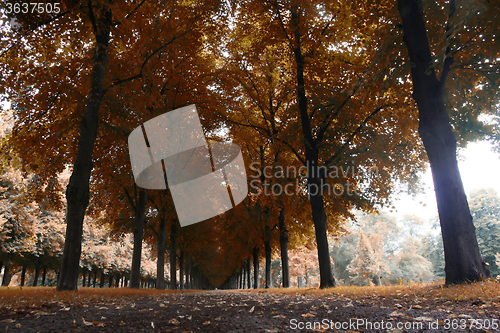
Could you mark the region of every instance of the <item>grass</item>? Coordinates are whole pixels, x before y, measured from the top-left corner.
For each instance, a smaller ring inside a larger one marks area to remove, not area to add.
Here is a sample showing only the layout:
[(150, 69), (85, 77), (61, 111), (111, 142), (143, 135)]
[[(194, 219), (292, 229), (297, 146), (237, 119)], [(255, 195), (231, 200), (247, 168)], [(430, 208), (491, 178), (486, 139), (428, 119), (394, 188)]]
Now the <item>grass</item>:
[(34, 308), (56, 304), (61, 304), (82, 305), (90, 302), (94, 303), (105, 302), (109, 302), (117, 299), (128, 300), (153, 295), (162, 295), (174, 292), (170, 290), (142, 289), (118, 288), (93, 288), (81, 287), (76, 291), (64, 291), (60, 292), (56, 291), (55, 287), (0, 287), (0, 309), (27, 308)]
[(442, 283), (438, 282), (428, 283), (411, 283), (404, 285), (382, 286), (342, 286), (324, 289), (308, 288), (268, 289), (265, 292), (280, 293), (298, 293), (322, 296), (334, 295), (353, 299), (382, 297), (398, 299), (403, 298), (418, 298), (424, 300), (457, 301), (472, 301), (495, 302), (500, 302), (500, 283), (494, 280), (490, 279), (482, 282), (467, 284), (446, 286)]
[[(390, 299), (394, 299), (395, 303), (399, 299), (417, 299), (424, 302), (438, 301), (442, 302), (451, 301), (459, 302), (464, 301), (477, 301), (491, 303), (500, 303), (500, 284), (492, 279), (477, 283), (451, 286), (444, 286), (441, 282), (390, 286), (342, 286), (324, 289), (308, 288), (277, 288), (253, 290), (239, 290), (247, 292), (260, 292), (282, 294), (303, 294), (320, 297), (327, 296), (336, 296), (341, 298), (358, 299), (376, 299), (381, 297)], [(134, 299), (152, 296), (159, 296), (174, 293), (191, 292), (190, 290), (180, 291), (147, 289), (111, 288), (79, 288), (79, 292), (71, 291), (57, 292), (54, 287), (0, 287), (0, 309), (10, 309), (33, 308), (55, 305), (84, 305), (90, 303), (97, 304), (107, 302), (129, 302)]]

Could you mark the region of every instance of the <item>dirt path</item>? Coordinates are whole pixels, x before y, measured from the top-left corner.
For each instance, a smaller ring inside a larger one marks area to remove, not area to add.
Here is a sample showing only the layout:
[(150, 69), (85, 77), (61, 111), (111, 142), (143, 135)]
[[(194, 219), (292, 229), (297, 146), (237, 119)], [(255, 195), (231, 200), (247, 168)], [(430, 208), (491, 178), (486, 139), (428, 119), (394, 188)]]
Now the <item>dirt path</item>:
[[(499, 331), (498, 324), (500, 317), (498, 303), (488, 304), (479, 302), (451, 301), (441, 302), (402, 295), (397, 299), (376, 296), (353, 300), (339, 295), (290, 294), (242, 291), (223, 291), (216, 290), (210, 291), (148, 295), (120, 296), (73, 305), (58, 301), (45, 303), (40, 306), (21, 309), (2, 310), (0, 314), (0, 332), (206, 332), (342, 332), (357, 331), (368, 332), (492, 332)], [(488, 330), (479, 327), (479, 322), (474, 319), (483, 319), (481, 325), (485, 327), (489, 319)]]

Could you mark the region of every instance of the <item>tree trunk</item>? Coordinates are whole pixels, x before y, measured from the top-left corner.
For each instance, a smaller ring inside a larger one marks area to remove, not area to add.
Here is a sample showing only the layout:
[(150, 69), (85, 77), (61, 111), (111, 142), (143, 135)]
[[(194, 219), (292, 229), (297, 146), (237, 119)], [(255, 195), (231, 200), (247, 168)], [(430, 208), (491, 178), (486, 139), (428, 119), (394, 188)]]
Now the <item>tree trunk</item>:
[(5, 264), (4, 273), (2, 281), (2, 286), (8, 286), (10, 282), (11, 278), (10, 272), (11, 264), (11, 260), (7, 260)]
[(313, 139), (308, 110), (308, 101), (305, 90), (304, 67), (305, 60), (301, 49), (301, 33), (299, 27), (299, 12), (296, 6), (292, 9), (291, 22), (294, 30), (295, 44), (294, 52), (296, 64), (297, 96), (302, 129), (302, 134), (304, 138), (305, 161), (308, 174), (308, 189), (316, 238), (320, 275), (320, 288), (335, 287), (335, 282), (332, 272), (329, 251), (327, 233), (327, 221), (324, 207), (323, 196), (323, 188), (324, 180), (319, 173), (320, 169), (318, 168), (319, 154), (316, 140)]
[(184, 264), (184, 250), (180, 250), (179, 265), (180, 270), (179, 277), (180, 282), (179, 280), (180, 289), (183, 290), (184, 288), (184, 269), (185, 271)]
[(171, 245), (170, 250), (170, 279), (171, 283), (170, 288), (174, 290), (177, 289), (176, 268), (176, 257), (177, 259), (176, 250), (176, 225), (175, 221), (172, 221), (171, 231), (170, 236)]
[(157, 278), (156, 289), (165, 289), (165, 275), (164, 268), (165, 262), (166, 240), (166, 222), (165, 218), (161, 218), (161, 221), (159, 227), (157, 243), (158, 250), (157, 257)]
[(41, 267), (41, 263), (42, 259), (40, 258), (37, 259), (35, 266), (35, 273), (34, 277), (33, 286), (37, 286), (40, 273)]
[(253, 251), (253, 255), (254, 275), (254, 287), (255, 289), (259, 289), (260, 285), (259, 276), (259, 249), (258, 247), (254, 247)]
[(143, 188), (139, 192), (139, 196), (135, 204), (135, 217), (134, 240), (134, 245), (133, 252), (131, 273), (130, 282), (130, 287), (136, 289), (140, 288), (140, 273), (142, 253), (142, 247), (144, 228), (145, 213), (147, 201), (147, 193)]
[(250, 258), (247, 258), (246, 264), (247, 266), (247, 273), (248, 271), (247, 277), (247, 281), (248, 289), (251, 289), (251, 262)]
[(265, 250), (265, 288), (270, 288), (272, 287), (271, 274), (271, 231), (269, 226), (265, 226), (265, 238), (264, 242)]
[(24, 286), (25, 282), (26, 270), (26, 265), (23, 265), (22, 267), (21, 280), (20, 285), (21, 287)]
[(80, 126), (80, 134), (76, 159), (73, 166), (73, 170), (66, 193), (67, 203), (67, 210), (66, 219), (67, 223), (64, 249), (61, 268), (57, 286), (57, 291), (70, 290), (77, 290), (77, 281), (79, 274), (79, 266), (83, 228), (83, 222), (90, 195), (89, 190), (89, 181), (93, 164), (92, 160), (95, 141), (98, 130), (99, 110), (103, 95), (103, 84), (107, 66), (110, 29), (112, 22), (111, 11), (105, 6), (98, 8), (99, 12), (95, 15), (91, 1), (89, 1), (90, 13), (94, 28), (94, 34), (96, 39), (95, 48), (94, 63), (90, 79), (91, 84), (86, 107)]
[(10, 276), (9, 278), (10, 272), (10, 260), (7, 260), (5, 263), (5, 265), (3, 277), (2, 282), (2, 286), (8, 286), (8, 285), (10, 281)]
[(189, 255), (187, 254), (184, 255), (185, 267), (185, 289), (191, 289), (190, 283), (191, 265), (191, 260)]
[(113, 287), (113, 275), (109, 275), (109, 280), (108, 287), (111, 288)]
[(413, 85), (413, 96), (417, 104), (419, 113), (419, 133), (425, 147), (429, 160), (432, 172), (443, 240), (445, 260), (446, 284), (464, 283), (482, 280), (491, 276), (480, 253), (471, 216), (456, 159), (456, 142), (444, 101), (443, 89), (447, 74), (453, 59), (449, 56), (445, 61), (441, 77), (441, 81), (437, 79), (436, 73), (432, 65), (432, 58), (424, 20), (421, 0), (399, 0), (398, 8), (403, 22), (404, 39), (412, 65), (411, 70)]
[(282, 266), (282, 286), (287, 289), (290, 285), (289, 263), (288, 252), (288, 242), (289, 240), (288, 235), (288, 231), (285, 224), (285, 209), (284, 204), (282, 198), (280, 198), (280, 204), (281, 208), (280, 213), (278, 217), (279, 224), (280, 238), (281, 262)]
[(44, 286), (45, 286), (46, 277), (47, 269), (46, 267), (43, 267), (42, 280), (42, 281), (41, 285)]
[(100, 288), (103, 288), (104, 286), (105, 281), (105, 277), (104, 268), (102, 272), (101, 271), (100, 284)]
[(94, 271), (93, 282), (93, 288), (96, 288), (97, 270), (97, 266)]
[(83, 270), (82, 275), (82, 286), (85, 287), (86, 283), (85, 284), (86, 280), (86, 272), (87, 271)]

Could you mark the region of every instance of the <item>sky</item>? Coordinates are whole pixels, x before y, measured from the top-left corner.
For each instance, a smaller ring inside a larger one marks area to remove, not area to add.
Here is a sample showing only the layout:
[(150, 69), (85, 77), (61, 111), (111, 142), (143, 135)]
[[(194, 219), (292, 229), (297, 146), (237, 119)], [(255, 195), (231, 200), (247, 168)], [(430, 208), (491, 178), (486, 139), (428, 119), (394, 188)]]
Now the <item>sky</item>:
[[(467, 147), (459, 151), (459, 168), (464, 186), (465, 191), (468, 196), (473, 191), (485, 188), (494, 188), (500, 195), (500, 174), (497, 172), (500, 171), (500, 155), (492, 150), (492, 145), (484, 140), (479, 142), (469, 143)], [(418, 196), (414, 199), (409, 196), (404, 196), (393, 204), (398, 212), (393, 212), (394, 215), (401, 216), (407, 214), (420, 216), (425, 219), (432, 219), (437, 217), (437, 208), (430, 168), (428, 168), (422, 178), (422, 182), (426, 191)]]

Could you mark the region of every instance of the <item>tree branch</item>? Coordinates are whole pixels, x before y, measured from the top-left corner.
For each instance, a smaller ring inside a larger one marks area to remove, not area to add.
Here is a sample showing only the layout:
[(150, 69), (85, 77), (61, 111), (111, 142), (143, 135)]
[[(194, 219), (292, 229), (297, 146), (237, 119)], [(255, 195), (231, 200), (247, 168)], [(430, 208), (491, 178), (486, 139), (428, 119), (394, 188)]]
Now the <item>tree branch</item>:
[(328, 168), (331, 163), (335, 162), (346, 149), (349, 144), (351, 143), (354, 138), (370, 120), (382, 110), (389, 105), (387, 104), (381, 106), (371, 113), (358, 127), (351, 135), (348, 139), (342, 146), (337, 153), (325, 161), (324, 165)]

